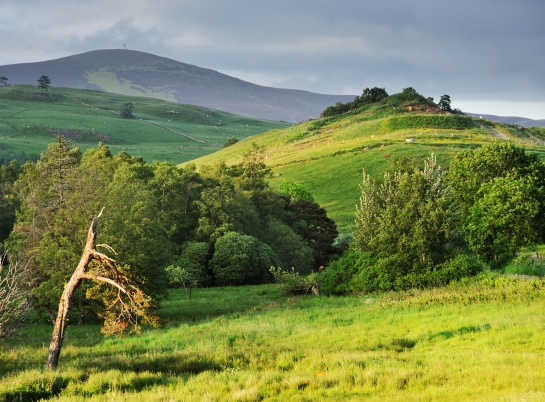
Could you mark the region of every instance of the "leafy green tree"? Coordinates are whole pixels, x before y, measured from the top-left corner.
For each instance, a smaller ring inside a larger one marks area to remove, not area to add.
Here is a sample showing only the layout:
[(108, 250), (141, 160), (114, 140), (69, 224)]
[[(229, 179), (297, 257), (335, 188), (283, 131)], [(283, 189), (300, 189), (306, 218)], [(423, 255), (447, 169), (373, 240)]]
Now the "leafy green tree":
[(202, 191), (200, 199), (195, 203), (199, 211), (198, 225), (196, 232), (196, 239), (200, 241), (209, 241), (212, 243), (220, 237), (231, 231), (235, 231), (239, 226), (240, 221), (237, 220), (236, 212), (237, 208), (241, 206), (241, 201), (251, 208), (247, 200), (237, 193), (231, 180), (226, 179), (220, 180), (209, 180)]
[(198, 219), (198, 210), (195, 204), (200, 197), (200, 192), (203, 185), (203, 181), (201, 177), (191, 166), (184, 169), (179, 168), (173, 164), (164, 162), (158, 163), (153, 163), (153, 178), (150, 179), (150, 185), (155, 194), (158, 204), (159, 209), (156, 218), (166, 230), (171, 241), (179, 245), (194, 238), (196, 228)]
[(388, 97), (388, 93), (386, 92), (385, 88), (381, 88), (376, 87), (372, 88), (365, 88), (363, 91), (361, 98), (361, 104), (375, 103), (380, 101)]
[(9, 85), (7, 84), (8, 78), (2, 75), (1, 77), (0, 75), (0, 84), (4, 86), (5, 86)]
[(186, 258), (180, 258), (175, 263), (170, 265), (165, 268), (165, 272), (167, 276), (170, 287), (183, 287), (186, 293), (186, 297), (191, 301), (192, 295), (192, 289), (201, 286), (206, 279), (206, 274), (198, 264)]
[(460, 153), (452, 162), (449, 171), (449, 180), (455, 196), (461, 205), (464, 218), (464, 229), (467, 240), (472, 249), (485, 261), (499, 267), (515, 254), (520, 247), (543, 241), (545, 237), (545, 201), (542, 195), (545, 190), (545, 167), (534, 154), (526, 154), (525, 150), (509, 142), (488, 144), (479, 149)]
[(51, 82), (51, 81), (48, 76), (42, 75), (37, 81), (38, 84), (37, 87), (42, 90), (46, 90), (49, 89)]
[(470, 209), (467, 217), (465, 226), (469, 245), (483, 260), (492, 262), (496, 265), (500, 265), (513, 258), (522, 246), (535, 244), (542, 240), (543, 226), (543, 201), (543, 188), (536, 187), (532, 179), (527, 177), (522, 178), (498, 177), (482, 185), (479, 191), (480, 196)]
[(465, 216), (469, 209), (481, 195), (479, 191), (482, 185), (498, 177), (511, 177), (515, 178), (526, 177), (535, 177), (537, 186), (542, 188), (545, 184), (545, 167), (535, 154), (527, 154), (523, 148), (517, 146), (510, 142), (495, 142), (476, 149), (459, 153), (450, 164), (448, 178), (456, 199), (461, 205)]
[(451, 103), (451, 99), (449, 95), (445, 94), (446, 95), (442, 95), (438, 104), (437, 105), (441, 111), (450, 112), (452, 112)]
[(131, 119), (135, 117), (133, 115), (134, 107), (133, 103), (129, 102), (127, 102), (122, 104), (120, 114), (122, 118), (127, 119)]
[(310, 202), (314, 202), (314, 199), (311, 193), (307, 190), (299, 183), (290, 180), (285, 181), (279, 186), (277, 191), (279, 194), (289, 196), (292, 201), (298, 201), (302, 199)]
[(116, 251), (120, 259), (130, 266), (130, 275), (141, 287), (145, 293), (156, 298), (163, 296), (166, 282), (162, 267), (167, 265), (175, 251), (174, 244), (170, 241), (168, 232), (160, 218), (160, 201), (157, 197), (151, 184), (154, 177), (153, 167), (147, 164), (138, 157), (128, 163), (117, 168), (106, 190), (105, 209), (113, 212), (105, 216), (102, 236)]
[(406, 87), (408, 88), (403, 88), (400, 96), (406, 100), (410, 100), (420, 95), (413, 87)]
[(266, 149), (252, 142), (252, 148), (242, 154), (243, 160), (240, 166), (241, 172), (240, 179), (241, 177), (241, 189), (250, 191), (263, 190), (270, 188), (266, 179), (271, 177), (271, 169), (265, 165), (265, 153)]
[(214, 247), (214, 253), (210, 263), (213, 272), (216, 285), (223, 286), (235, 286), (249, 284), (255, 284), (268, 282), (272, 279), (269, 272), (270, 266), (280, 266), (280, 261), (271, 248), (254, 237), (235, 232), (230, 232), (216, 240)]
[(362, 272), (364, 279), (361, 284), (367, 291), (397, 289), (426, 286), (432, 282), (431, 273), (438, 270), (441, 265), (454, 257), (463, 245), (459, 233), (459, 215), (446, 181), (444, 172), (437, 163), (436, 159), (433, 155), (425, 161), (423, 170), (416, 169), (412, 172), (385, 172), (382, 185), (378, 186), (365, 173), (361, 189), (360, 203), (356, 212), (356, 226), (353, 245), (357, 251), (370, 253), (378, 258), (376, 262)]
[[(161, 270), (171, 258), (174, 248), (163, 220), (157, 218), (160, 214), (160, 201), (151, 183), (154, 177), (153, 167), (136, 158), (123, 154), (113, 157), (107, 147), (102, 144), (96, 149), (88, 150), (82, 158), (76, 148), (71, 148), (61, 138), (56, 143), (50, 145), (38, 163), (27, 163), (14, 186), (17, 195), (21, 200), (21, 205), (14, 228), (8, 242), (17, 258), (32, 258), (32, 299), (34, 306), (54, 320), (56, 307), (64, 286), (77, 264), (81, 254), (86, 225), (94, 212), (105, 206), (107, 213), (102, 222), (102, 238), (117, 251), (120, 260), (126, 262), (121, 271), (152, 297), (158, 299), (164, 292), (166, 279)], [(80, 320), (86, 315), (95, 315), (101, 311), (100, 296), (95, 303), (84, 295), (91, 287), (86, 281), (78, 288), (70, 307), (79, 314)]]

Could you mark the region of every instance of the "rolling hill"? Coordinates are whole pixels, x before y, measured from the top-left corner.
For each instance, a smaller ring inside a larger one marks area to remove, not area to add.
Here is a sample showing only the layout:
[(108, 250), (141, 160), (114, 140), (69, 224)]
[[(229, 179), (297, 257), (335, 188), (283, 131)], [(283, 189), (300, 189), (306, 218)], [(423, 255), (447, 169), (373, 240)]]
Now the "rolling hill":
[(545, 127), (545, 119), (541, 119), (537, 120), (521, 117), (515, 116), (501, 116), (484, 114), (480, 114), (468, 113), (468, 115), (475, 117), (482, 118), (500, 123), (518, 125), (524, 127)]
[[(133, 97), (96, 91), (54, 88), (50, 91), (41, 91), (35, 87), (19, 85), (0, 87), (0, 163), (7, 163), (13, 159), (25, 160), (38, 158), (40, 153), (59, 135), (64, 135), (83, 150), (97, 145), (100, 140), (108, 145), (114, 154), (125, 151), (134, 156), (142, 156), (148, 163), (155, 160), (179, 163), (220, 150), (230, 136), (240, 139), (273, 129), (287, 127), (289, 123), (244, 117), (200, 106), (184, 105), (146, 97)], [(134, 119), (122, 119), (119, 114), (122, 104), (129, 102), (134, 104)]]
[(230, 147), (192, 161), (198, 166), (211, 165), (222, 159), (229, 165), (240, 161), (240, 155), (255, 143), (266, 148), (266, 162), (273, 170), (272, 186), (277, 187), (285, 180), (293, 180), (303, 185), (336, 222), (341, 232), (350, 233), (354, 224), (355, 205), (359, 202), (359, 186), (363, 169), (369, 174), (378, 178), (389, 162), (396, 158), (411, 157), (422, 159), (435, 152), (441, 165), (445, 167), (456, 154), (465, 149), (477, 147), (487, 142), (509, 140), (527, 147), (529, 152), (536, 152), (545, 160), (545, 128), (526, 128), (498, 123), (468, 116), (442, 113), (437, 109), (423, 103), (424, 98), (418, 95), (408, 99), (401, 93), (392, 95), (380, 102), (368, 105), (349, 113), (305, 122), (283, 129), (264, 133), (242, 141)]
[(113, 50), (97, 50), (53, 60), (0, 66), (0, 75), (7, 77), (10, 84), (24, 84), (35, 85), (38, 78), (42, 75), (49, 76), (52, 86), (99, 90), (133, 96), (145, 96), (185, 104), (197, 105), (217, 109), (236, 114), (263, 119), (296, 122), (318, 117), (325, 108), (338, 102), (352, 101), (355, 96), (344, 95), (327, 95), (298, 90), (271, 88), (257, 85), (214, 71), (144, 52), (112, 49)]

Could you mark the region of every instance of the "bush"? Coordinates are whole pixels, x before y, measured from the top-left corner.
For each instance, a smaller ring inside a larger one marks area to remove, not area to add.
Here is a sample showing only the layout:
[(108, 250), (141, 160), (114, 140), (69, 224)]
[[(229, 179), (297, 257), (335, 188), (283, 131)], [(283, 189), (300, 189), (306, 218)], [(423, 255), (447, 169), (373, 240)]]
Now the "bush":
[(353, 277), (366, 267), (374, 264), (375, 260), (374, 256), (370, 253), (358, 253), (350, 247), (339, 259), (332, 261), (318, 277), (319, 286), (322, 293), (328, 295), (340, 295), (348, 293), (352, 291), (352, 282)]
[[(382, 258), (378, 258), (374, 264), (362, 268), (353, 278), (350, 284), (350, 288), (354, 291), (369, 293), (379, 291), (395, 291), (406, 290), (416, 288), (421, 289), (429, 287), (443, 286), (453, 281), (468, 277), (473, 276), (482, 271), (486, 267), (483, 263), (472, 255), (460, 254), (453, 258), (428, 270), (420, 270), (417, 266), (409, 267), (401, 267), (405, 261), (397, 255), (390, 256)], [(400, 268), (402, 268), (406, 271), (404, 275), (399, 275)]]
[(276, 282), (280, 284), (281, 290), (283, 294), (289, 296), (309, 294), (313, 292), (313, 288), (317, 289), (317, 276), (313, 273), (305, 277), (300, 276), (294, 269), (284, 271), (280, 268), (271, 267), (270, 270)]
[(513, 261), (506, 266), (504, 272), (506, 273), (520, 275), (545, 276), (545, 259), (534, 258), (529, 255), (518, 255)]

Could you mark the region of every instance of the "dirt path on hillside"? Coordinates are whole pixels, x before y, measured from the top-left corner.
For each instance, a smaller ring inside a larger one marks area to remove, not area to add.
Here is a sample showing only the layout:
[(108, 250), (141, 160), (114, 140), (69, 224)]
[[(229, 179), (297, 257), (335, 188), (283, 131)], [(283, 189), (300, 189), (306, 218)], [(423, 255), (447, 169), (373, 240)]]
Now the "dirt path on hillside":
[(492, 127), (487, 126), (483, 124), (480, 124), (480, 127), (485, 130), (493, 136), (493, 137), (504, 140), (509, 140), (509, 138), (508, 136), (497, 129)]
[[(153, 124), (171, 132), (189, 139), (201, 143), (206, 144), (206, 142), (198, 139), (189, 135), (185, 134), (171, 128), (165, 126), (159, 122), (151, 120), (144, 119), (138, 118), (134, 118), (137, 120), (152, 124)], [(85, 106), (91, 108), (98, 110), (103, 110), (96, 107), (92, 105), (86, 103), (76, 98), (61, 92), (55, 92)], [(122, 113), (111, 110), (106, 110), (117, 115), (119, 115)]]

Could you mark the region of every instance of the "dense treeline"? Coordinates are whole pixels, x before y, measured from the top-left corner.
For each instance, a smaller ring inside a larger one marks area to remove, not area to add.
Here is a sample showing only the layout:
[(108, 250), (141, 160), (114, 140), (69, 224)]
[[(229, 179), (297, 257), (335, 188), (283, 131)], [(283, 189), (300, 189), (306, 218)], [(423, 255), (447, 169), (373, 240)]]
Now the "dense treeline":
[[(83, 154), (61, 136), (36, 161), (0, 167), (0, 235), (12, 261), (23, 262), (30, 272), (25, 279), (33, 307), (44, 316), (53, 320), (60, 295), (81, 254), (89, 221), (104, 207), (100, 225), (100, 240), (115, 249), (119, 269), (155, 301), (164, 297), (166, 286), (183, 286), (191, 298), (191, 288), (206, 286), (228, 286), (282, 281), (288, 293), (303, 293), (320, 288), (326, 294), (385, 291), (440, 286), (463, 277), (474, 275), (485, 267), (500, 268), (516, 256), (520, 248), (545, 242), (545, 166), (536, 157), (508, 142), (492, 144), (458, 154), (447, 171), (439, 166), (433, 154), (420, 166), (413, 159), (394, 160), (379, 181), (364, 173), (353, 238), (345, 252), (333, 246), (338, 234), (335, 224), (304, 188), (293, 182), (285, 182), (276, 193), (269, 186), (270, 169), (264, 164), (264, 149), (256, 145), (243, 155), (241, 163), (231, 166), (221, 163), (196, 170), (194, 166), (181, 168), (169, 163), (147, 163), (141, 158), (122, 153), (114, 157), (103, 143)], [(72, 305), (80, 320), (96, 317), (103, 309), (105, 288), (91, 284), (80, 287)]]
[[(263, 150), (256, 146), (243, 155), (243, 162), (231, 167), (222, 163), (204, 168), (200, 174), (192, 167), (183, 169), (169, 163), (146, 163), (141, 157), (132, 157), (125, 153), (114, 156), (103, 143), (83, 154), (61, 135), (42, 155), (39, 161), (0, 167), (0, 180), (2, 220), (0, 226), (4, 245), (13, 261), (30, 261), (31, 274), (28, 279), (32, 304), (39, 312), (53, 320), (63, 287), (79, 260), (90, 220), (104, 207), (100, 223), (100, 241), (112, 247), (120, 269), (154, 300), (163, 298), (167, 285), (198, 286), (255, 284), (273, 281), (270, 266), (286, 268), (294, 267), (301, 274), (305, 274), (327, 263), (336, 252), (332, 245), (337, 233), (336, 226), (319, 205), (298, 195), (305, 192), (288, 185), (283, 195), (272, 191), (267, 182), (270, 171), (263, 162)], [(102, 308), (102, 289), (90, 284), (81, 287), (72, 306), (80, 320), (95, 316)]]
[(527, 155), (524, 149), (507, 142), (490, 144), (476, 150), (461, 152), (451, 164), (448, 173), (439, 166), (433, 155), (425, 161), (423, 169), (408, 160), (398, 161), (385, 173), (381, 182), (377, 182), (364, 173), (359, 204), (356, 213), (356, 227), (350, 248), (341, 258), (331, 263), (319, 279), (323, 291), (332, 294), (397, 290), (443, 285), (463, 277), (474, 275), (487, 266), (498, 270), (516, 256), (521, 247), (542, 244), (545, 240), (545, 165), (534, 155)]

